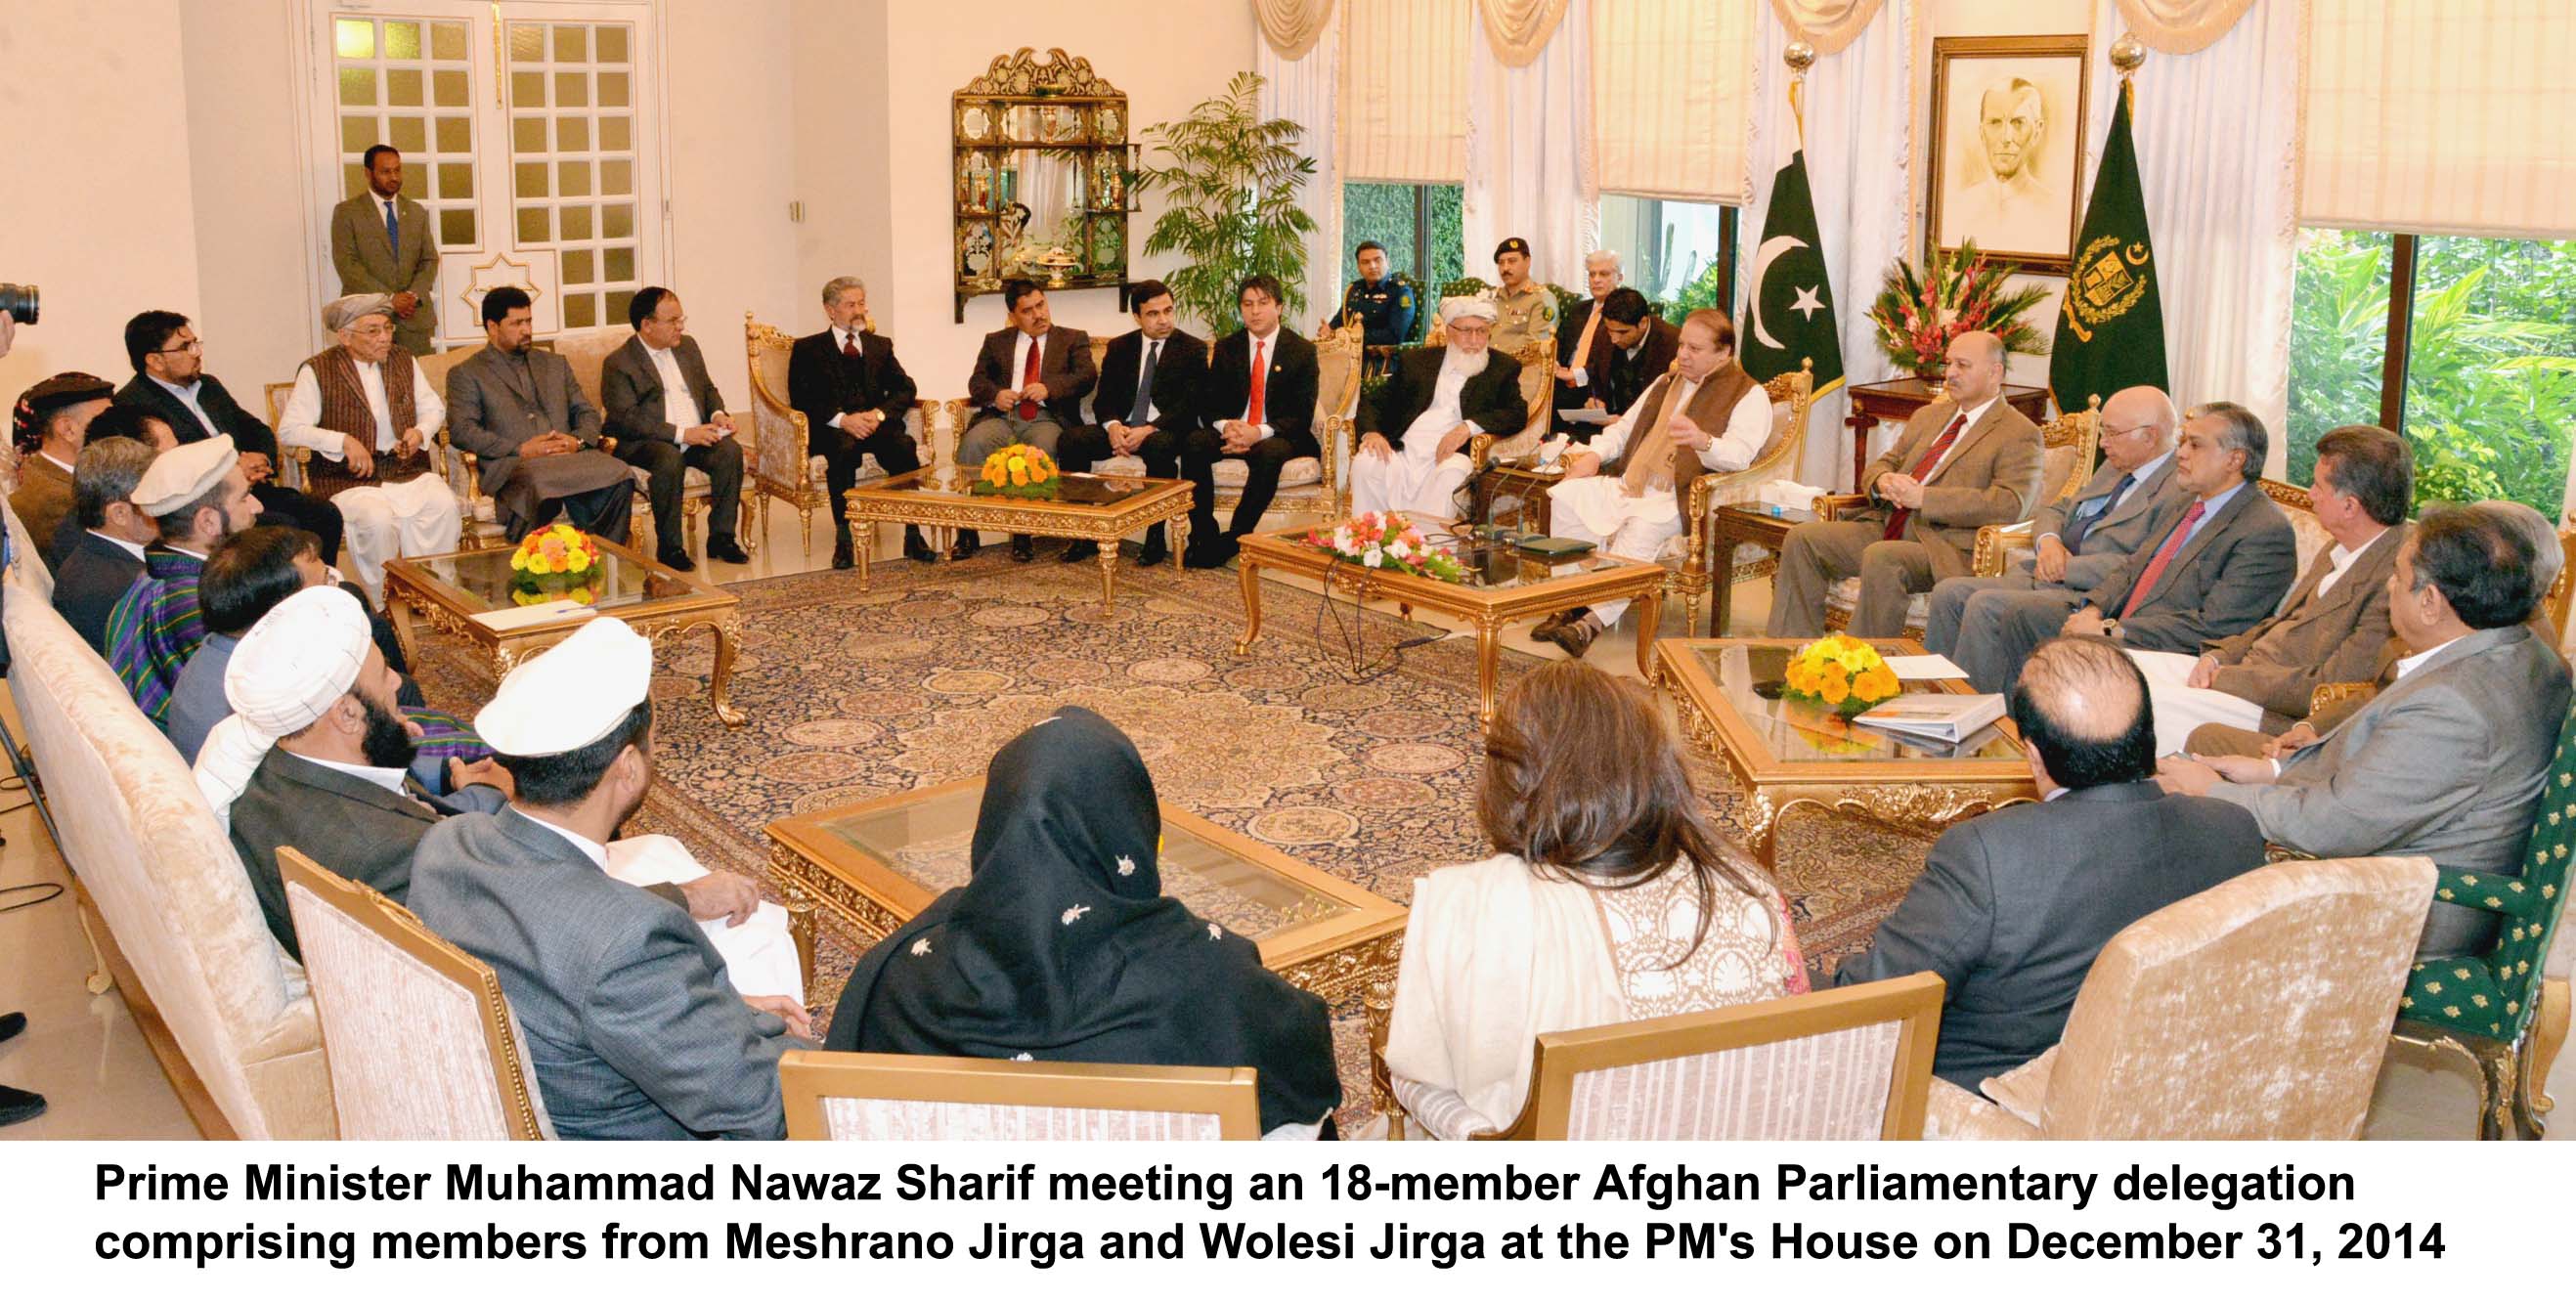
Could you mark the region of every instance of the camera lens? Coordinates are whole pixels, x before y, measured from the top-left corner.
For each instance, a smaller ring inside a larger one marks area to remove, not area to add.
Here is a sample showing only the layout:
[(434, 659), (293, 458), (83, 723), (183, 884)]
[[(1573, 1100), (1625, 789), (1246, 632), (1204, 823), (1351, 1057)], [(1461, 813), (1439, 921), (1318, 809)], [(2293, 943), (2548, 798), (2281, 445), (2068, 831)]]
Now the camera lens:
[(40, 293), (37, 286), (0, 283), (0, 311), (10, 314), (18, 324), (34, 325), (39, 319)]

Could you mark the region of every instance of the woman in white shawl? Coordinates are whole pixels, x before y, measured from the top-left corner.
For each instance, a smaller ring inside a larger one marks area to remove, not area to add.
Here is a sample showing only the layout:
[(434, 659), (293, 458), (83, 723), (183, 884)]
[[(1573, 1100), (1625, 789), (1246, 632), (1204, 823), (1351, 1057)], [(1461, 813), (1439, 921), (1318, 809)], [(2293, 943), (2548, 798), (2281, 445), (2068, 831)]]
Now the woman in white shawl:
[(1478, 817), (1497, 855), (1416, 881), (1385, 1056), (1397, 1098), (1421, 1129), (1443, 1139), (1508, 1128), (1526, 1101), (1533, 1042), (1539, 1034), (1718, 1008), (1808, 992), (1808, 979), (1782, 897), (1756, 864), (1712, 830), (1663, 718), (1642, 686), (1571, 662), (1555, 662), (1526, 676), (1505, 695), (1490, 726)]

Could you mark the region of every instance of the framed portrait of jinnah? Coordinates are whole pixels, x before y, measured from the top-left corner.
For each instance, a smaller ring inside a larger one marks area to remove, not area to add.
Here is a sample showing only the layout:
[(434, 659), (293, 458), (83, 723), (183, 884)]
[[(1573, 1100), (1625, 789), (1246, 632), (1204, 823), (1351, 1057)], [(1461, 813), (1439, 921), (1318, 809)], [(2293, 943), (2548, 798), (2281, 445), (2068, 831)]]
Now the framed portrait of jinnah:
[(1934, 41), (1928, 240), (1946, 251), (1973, 239), (1980, 250), (2021, 263), (2031, 273), (2066, 275), (2080, 215), (2080, 158), (2087, 98), (2087, 37), (2069, 36), (1947, 38)]

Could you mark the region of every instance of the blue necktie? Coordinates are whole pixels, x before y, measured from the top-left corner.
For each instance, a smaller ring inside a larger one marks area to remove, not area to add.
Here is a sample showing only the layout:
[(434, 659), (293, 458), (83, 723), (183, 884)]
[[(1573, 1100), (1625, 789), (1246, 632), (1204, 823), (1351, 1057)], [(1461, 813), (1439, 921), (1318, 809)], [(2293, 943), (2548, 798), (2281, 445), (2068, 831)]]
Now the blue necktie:
[(1159, 352), (1159, 341), (1147, 343), (1147, 353), (1134, 402), (1125, 424), (1140, 425), (1148, 422), (1151, 414), (1152, 388)]
[(398, 221), (394, 204), (390, 198), (384, 201), (385, 217), (385, 225), (391, 249), (398, 255), (400, 246)]
[(2060, 540), (2070, 553), (2077, 551), (2091, 528), (2116, 507), (2122, 496), (2135, 482), (2133, 475), (2125, 473), (2101, 501), (2099, 508), (2071, 522), (2060, 533)]

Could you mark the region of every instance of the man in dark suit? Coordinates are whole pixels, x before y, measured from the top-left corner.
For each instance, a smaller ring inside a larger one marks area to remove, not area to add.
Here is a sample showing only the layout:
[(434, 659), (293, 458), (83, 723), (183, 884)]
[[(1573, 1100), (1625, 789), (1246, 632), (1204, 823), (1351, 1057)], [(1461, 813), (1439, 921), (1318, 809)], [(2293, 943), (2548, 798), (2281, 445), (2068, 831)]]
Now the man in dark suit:
[(538, 1086), (561, 1138), (780, 1138), (784, 1130), (777, 1062), (812, 1030), (805, 1009), (785, 996), (740, 996), (727, 982), (724, 961), (686, 909), (606, 875), (607, 843), (642, 802), (652, 780), (651, 647), (621, 621), (603, 614), (565, 641), (515, 668), (476, 721), (512, 778), (515, 795), (502, 812), (448, 818), (425, 834), (413, 856), (408, 907), (439, 934), (492, 966), (527, 1037)]
[[(1670, 371), (1679, 348), (1679, 327), (1653, 313), (1643, 293), (1623, 285), (1602, 302), (1602, 331), (1611, 343), (1600, 373), (1588, 373), (1589, 393), (1579, 405), (1587, 409), (1604, 411), (1614, 418), (1632, 408), (1652, 384)], [(1577, 441), (1588, 442), (1602, 426), (1572, 422), (1570, 432)]]
[(2143, 545), (2087, 593), (2071, 615), (2036, 603), (2017, 608), (2006, 619), (1965, 629), (1953, 656), (1981, 691), (2000, 691), (2011, 679), (2028, 650), (2052, 635), (2107, 636), (2127, 650), (2196, 653), (2206, 644), (2239, 633), (2274, 612), (2296, 576), (2296, 536), (2287, 518), (2257, 484), (2269, 439), (2258, 417), (2235, 403), (2202, 404), (2187, 413), (2175, 452), (2175, 481), (2189, 497), (2163, 506)]
[(1361, 515), (1396, 509), (1426, 525), (1447, 525), (1460, 515), (1456, 495), (1473, 470), (1463, 449), (1478, 432), (1503, 437), (1519, 432), (1529, 414), (1519, 387), (1520, 363), (1489, 346), (1497, 312), (1491, 301), (1460, 296), (1440, 305), (1446, 345), (1404, 350), (1381, 390), (1361, 404), (1357, 426), (1362, 432), (1350, 469), (1353, 510)]
[(204, 371), (202, 345), (187, 316), (157, 309), (137, 314), (125, 327), (124, 342), (135, 376), (115, 395), (118, 404), (136, 407), (165, 421), (182, 445), (222, 434), (232, 438), (261, 513), (258, 523), (292, 525), (317, 536), (325, 564), (336, 564), (346, 524), (339, 508), (277, 482), (280, 454), (277, 438), (267, 422), (243, 409), (219, 380)]
[(158, 525), (130, 499), (155, 453), (136, 439), (116, 437), (91, 440), (83, 447), (74, 472), (75, 518), (82, 528), (72, 549), (57, 567), (52, 602), (57, 612), (103, 657), (107, 654), (106, 629), (111, 610), (145, 568), (145, 547), (158, 538)]
[(439, 264), (439, 244), (425, 208), (401, 194), (404, 182), (403, 159), (393, 147), (381, 143), (370, 146), (361, 159), (370, 186), (335, 206), (332, 216), (332, 253), (343, 296), (380, 293), (392, 296), (396, 345), (418, 356), (434, 351), (435, 297), (433, 287)]
[(628, 465), (598, 447), (603, 437), (601, 418), (577, 385), (568, 362), (553, 352), (534, 349), (531, 301), (524, 289), (506, 285), (487, 292), (481, 308), (488, 343), (449, 372), (446, 397), (452, 445), (481, 459), (480, 486), (494, 500), (497, 518), (514, 543), (562, 510), (576, 528), (623, 544), (629, 537), (634, 483)]
[(2064, 638), (2046, 643), (2027, 660), (2011, 692), (2011, 709), (2042, 801), (1990, 813), (1953, 827), (1937, 841), (1920, 876), (1862, 954), (1843, 960), (1833, 983), (1851, 985), (1929, 970), (1946, 982), (1944, 1009), (1934, 1073), (1966, 1090), (2037, 1057), (2057, 1041), (2089, 967), (2114, 934), (2146, 915), (2264, 864), (2266, 846), (2252, 818), (2220, 802), (2164, 793), (2155, 782), (2154, 734), (2143, 677), (2118, 650), (2099, 638)]
[[(1176, 478), (1182, 437), (1196, 428), (1207, 366), (1205, 342), (1178, 329), (1175, 299), (1164, 282), (1149, 279), (1130, 286), (1130, 302), (1139, 328), (1110, 341), (1102, 358), (1092, 404), (1095, 421), (1066, 431), (1058, 446), (1057, 461), (1064, 473), (1085, 473), (1099, 459), (1132, 455), (1141, 458), (1149, 477)], [(1137, 564), (1154, 566), (1169, 557), (1164, 525), (1150, 526)], [(1097, 556), (1097, 543), (1076, 539), (1061, 556), (1068, 563)]]
[(698, 343), (685, 334), (686, 318), (676, 294), (661, 286), (648, 286), (638, 291), (630, 303), (630, 321), (637, 334), (604, 360), (602, 378), (603, 430), (618, 440), (617, 457), (647, 470), (660, 563), (682, 572), (695, 568), (684, 544), (682, 500), (686, 469), (698, 468), (708, 475), (710, 491), (707, 555), (712, 559), (740, 565), (750, 560), (737, 541), (744, 460), (735, 425), (707, 371)]
[[(789, 404), (806, 417), (812, 446), (826, 457), (829, 506), (835, 532), (834, 569), (854, 566), (853, 542), (843, 506), (866, 457), (873, 457), (888, 478), (921, 469), (919, 446), (907, 430), (906, 419), (917, 398), (917, 388), (897, 359), (890, 339), (869, 329), (866, 290), (860, 278), (843, 275), (824, 285), (821, 302), (832, 325), (824, 331), (797, 339), (790, 352)], [(903, 544), (905, 557), (925, 563), (935, 558), (916, 525), (905, 527)]]
[[(1239, 548), (1237, 538), (1256, 529), (1276, 494), (1281, 471), (1293, 458), (1322, 456), (1313, 424), (1319, 382), (1317, 354), (1313, 344), (1281, 324), (1284, 291), (1275, 277), (1263, 273), (1247, 278), (1238, 289), (1238, 306), (1243, 329), (1217, 341), (1212, 350), (1202, 427), (1184, 439), (1182, 469), (1194, 487), (1187, 567), (1217, 569), (1233, 558)], [(1247, 462), (1246, 480), (1229, 529), (1219, 530), (1215, 516), (1214, 462), (1229, 458)]]
[[(1064, 431), (1081, 425), (1081, 400), (1092, 388), (1098, 376), (1086, 332), (1053, 325), (1045, 292), (1031, 280), (1006, 280), (1002, 292), (1010, 324), (986, 336), (968, 384), (969, 397), (979, 410), (958, 441), (957, 465), (977, 470), (994, 451), (1021, 442), (1054, 455)], [(974, 555), (980, 544), (976, 530), (960, 530), (952, 555), (958, 560)], [(1029, 535), (1014, 535), (1011, 548), (1012, 559), (1025, 562), (1034, 556), (1033, 543)]]
[[(1599, 248), (1584, 258), (1589, 299), (1572, 309), (1556, 335), (1554, 408), (1562, 409), (1587, 406), (1596, 395), (1595, 386), (1608, 369), (1610, 358), (1620, 349), (1607, 327), (1606, 305), (1621, 286), (1622, 266), (1617, 252)], [(1554, 429), (1562, 434), (1591, 429), (1550, 413)]]

